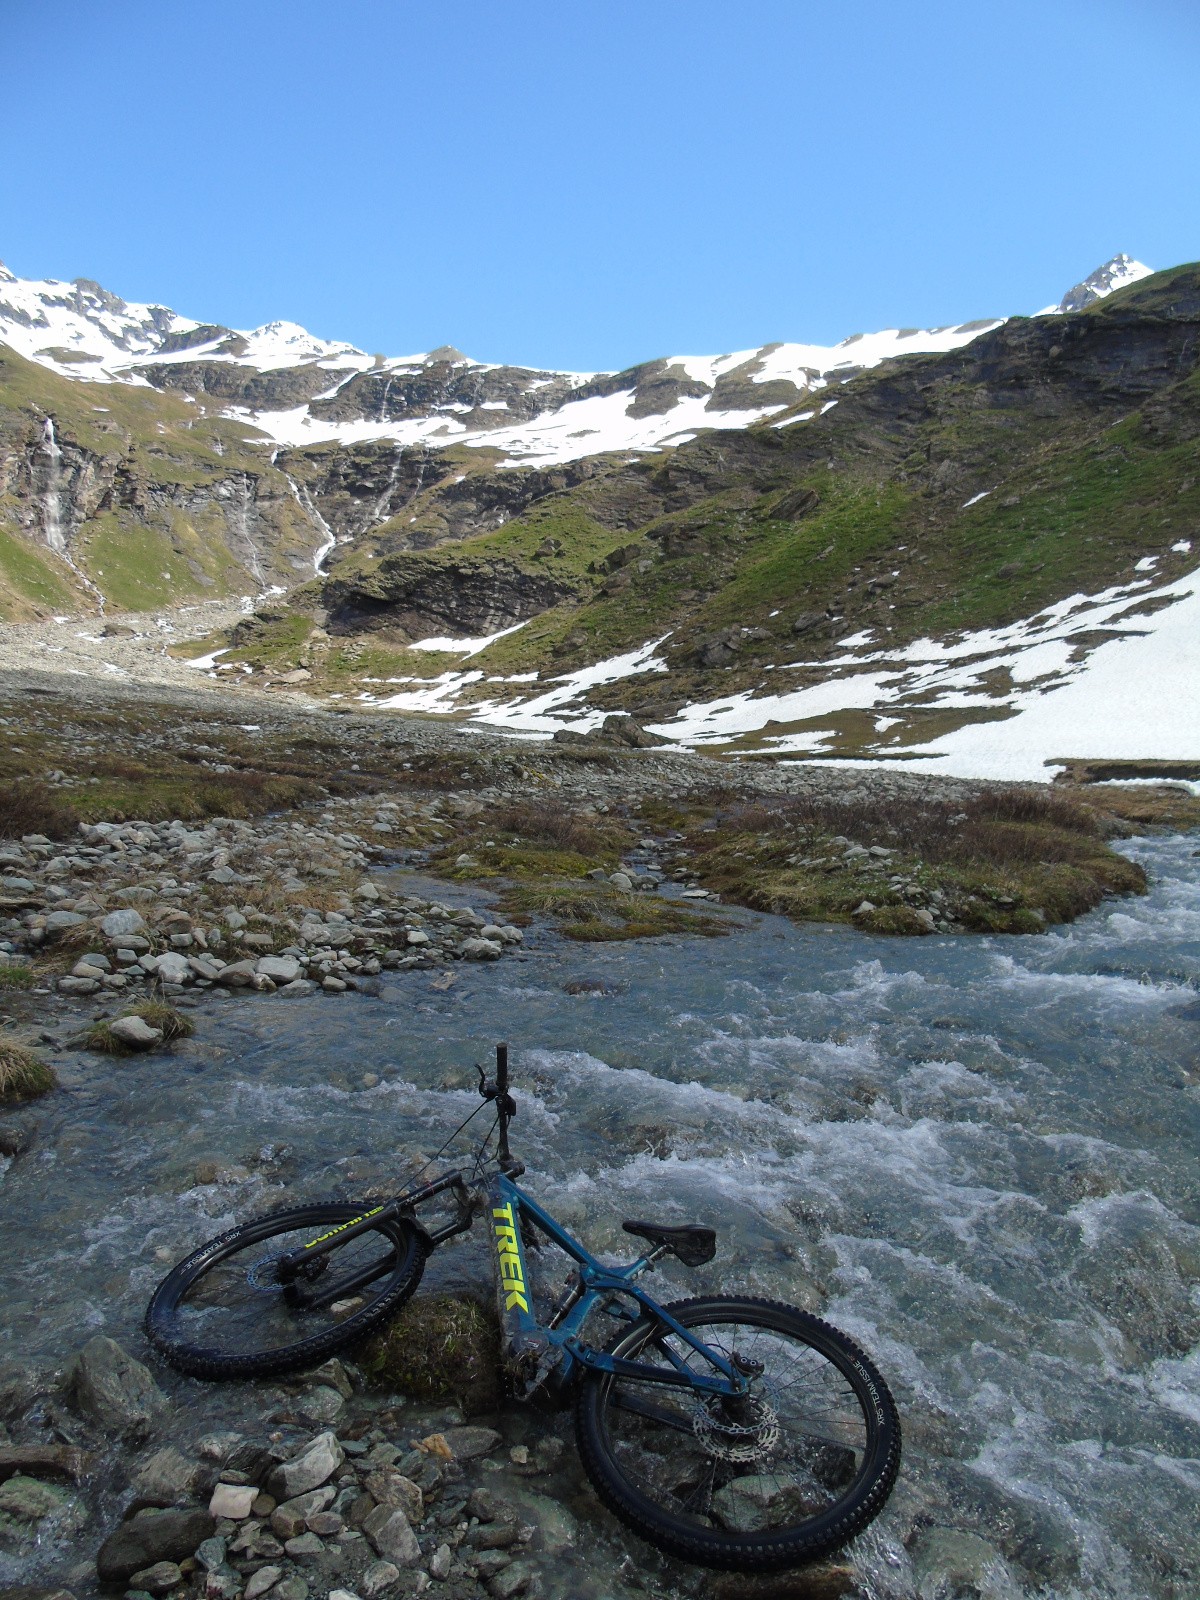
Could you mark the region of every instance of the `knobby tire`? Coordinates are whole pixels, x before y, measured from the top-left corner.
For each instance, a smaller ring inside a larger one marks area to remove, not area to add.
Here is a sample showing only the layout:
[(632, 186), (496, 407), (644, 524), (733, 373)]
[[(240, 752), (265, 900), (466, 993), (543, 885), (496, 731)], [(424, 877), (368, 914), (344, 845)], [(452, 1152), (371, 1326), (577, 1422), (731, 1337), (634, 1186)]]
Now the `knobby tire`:
[[(737, 1329), (753, 1343), (755, 1333), (780, 1336), (791, 1347), (812, 1352), (814, 1372), (828, 1388), (830, 1381), (843, 1384), (855, 1407), (845, 1400), (846, 1418), (861, 1435), (861, 1451), (838, 1446), (855, 1463), (852, 1480), (839, 1489), (833, 1502), (789, 1525), (774, 1530), (734, 1531), (711, 1516), (715, 1499), (710, 1482), (707, 1515), (682, 1514), (668, 1502), (681, 1491), (664, 1487), (651, 1494), (638, 1481), (637, 1462), (660, 1459), (642, 1448), (632, 1430), (639, 1424), (619, 1424), (626, 1411), (639, 1412), (638, 1398), (664, 1421), (651, 1416), (652, 1450), (677, 1451), (678, 1466), (664, 1465), (664, 1475), (677, 1477), (703, 1458), (704, 1444), (697, 1446), (695, 1420), (702, 1409), (694, 1391), (641, 1382), (631, 1405), (620, 1398), (621, 1379), (591, 1370), (580, 1379), (576, 1403), (576, 1431), (582, 1462), (600, 1498), (612, 1512), (657, 1548), (690, 1562), (712, 1568), (751, 1572), (778, 1571), (810, 1562), (844, 1545), (876, 1517), (890, 1494), (899, 1469), (901, 1446), (899, 1421), (891, 1394), (870, 1360), (849, 1337), (814, 1316), (777, 1302), (750, 1298), (716, 1296), (673, 1303), (664, 1308), (683, 1326)], [(607, 1347), (610, 1353), (644, 1361), (663, 1325), (649, 1314), (621, 1332)], [(798, 1421), (792, 1428), (798, 1441), (805, 1438)], [(620, 1438), (621, 1425), (631, 1432), (629, 1438)], [(699, 1415), (701, 1435), (708, 1419)], [(694, 1464), (684, 1467), (689, 1452)]]

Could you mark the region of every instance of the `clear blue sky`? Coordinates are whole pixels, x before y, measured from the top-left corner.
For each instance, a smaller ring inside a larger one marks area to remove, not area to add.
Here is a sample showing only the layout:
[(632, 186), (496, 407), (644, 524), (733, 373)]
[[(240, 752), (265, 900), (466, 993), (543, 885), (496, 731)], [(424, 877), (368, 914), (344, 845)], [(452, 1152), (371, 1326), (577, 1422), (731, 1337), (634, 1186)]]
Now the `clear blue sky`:
[(1120, 249), (1159, 267), (1200, 256), (1200, 5), (1182, 0), (508, 0), (0, 0), (0, 257), (22, 276), (93, 277), (129, 299), (164, 302), (189, 315), (247, 328), (277, 317), (392, 355), (452, 343), (483, 359), (573, 368), (614, 368), (662, 353), (714, 353), (783, 338), (834, 341), (854, 331), (1037, 309)]

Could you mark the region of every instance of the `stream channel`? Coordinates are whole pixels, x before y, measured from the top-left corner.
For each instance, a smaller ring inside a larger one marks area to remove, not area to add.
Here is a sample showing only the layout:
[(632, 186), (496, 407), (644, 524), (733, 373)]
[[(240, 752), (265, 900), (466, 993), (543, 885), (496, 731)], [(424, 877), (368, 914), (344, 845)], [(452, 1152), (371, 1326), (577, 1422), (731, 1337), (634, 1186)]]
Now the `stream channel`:
[[(431, 988), (431, 973), (384, 974), (381, 994), (281, 999), (211, 995), (196, 1006), (197, 1037), (171, 1054), (127, 1060), (62, 1055), (63, 1092), (23, 1111), (35, 1141), (0, 1180), (6, 1218), (4, 1355), (53, 1368), (101, 1329), (147, 1362), (175, 1401), (177, 1442), (235, 1421), (249, 1386), (206, 1386), (177, 1378), (149, 1355), (138, 1322), (165, 1263), (241, 1216), (304, 1197), (363, 1194), (435, 1147), (476, 1102), (472, 1065), (501, 1037), (511, 1041), (519, 1112), (512, 1138), (532, 1191), (595, 1246), (625, 1256), (622, 1216), (712, 1221), (721, 1234), (717, 1260), (695, 1273), (669, 1269), (657, 1281), (679, 1294), (721, 1289), (774, 1296), (823, 1312), (872, 1352), (895, 1392), (906, 1432), (902, 1475), (886, 1512), (851, 1551), (864, 1593), (883, 1598), (963, 1593), (1183, 1600), (1200, 1592), (1200, 1171), (1196, 1143), (1200, 1045), (1200, 862), (1194, 837), (1130, 841), (1152, 889), (1043, 937), (888, 939), (736, 911), (730, 937), (579, 946), (534, 930), (524, 952), (491, 966), (457, 966), (449, 989)], [(426, 1284), (485, 1284), (489, 1269), (478, 1233), (432, 1258)], [(597, 1511), (586, 1568), (605, 1549), (619, 1565), (621, 1537)], [(580, 1568), (563, 1593), (616, 1594)], [(954, 1588), (953, 1572), (975, 1564), (974, 1587)]]

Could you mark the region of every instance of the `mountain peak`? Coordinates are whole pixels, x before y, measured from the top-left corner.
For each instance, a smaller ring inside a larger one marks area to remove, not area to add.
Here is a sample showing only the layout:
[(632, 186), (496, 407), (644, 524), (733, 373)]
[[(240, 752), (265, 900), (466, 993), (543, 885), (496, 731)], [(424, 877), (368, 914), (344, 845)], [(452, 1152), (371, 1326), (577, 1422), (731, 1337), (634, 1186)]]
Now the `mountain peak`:
[(1089, 276), (1071, 288), (1060, 302), (1056, 309), (1063, 313), (1080, 311), (1090, 304), (1127, 285), (1152, 275), (1153, 269), (1123, 253), (1116, 255), (1093, 271)]

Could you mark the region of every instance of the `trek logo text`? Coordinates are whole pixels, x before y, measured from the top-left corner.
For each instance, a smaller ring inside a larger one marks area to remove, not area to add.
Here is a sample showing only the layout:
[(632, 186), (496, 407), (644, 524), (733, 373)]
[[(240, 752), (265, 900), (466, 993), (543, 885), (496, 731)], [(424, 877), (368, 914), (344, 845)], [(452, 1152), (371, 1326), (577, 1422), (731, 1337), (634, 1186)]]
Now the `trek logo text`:
[(494, 1225), (500, 1265), (501, 1287), (506, 1296), (505, 1311), (511, 1310), (516, 1306), (528, 1314), (529, 1310), (521, 1258), (513, 1218), (511, 1203), (502, 1207), (493, 1209)]

